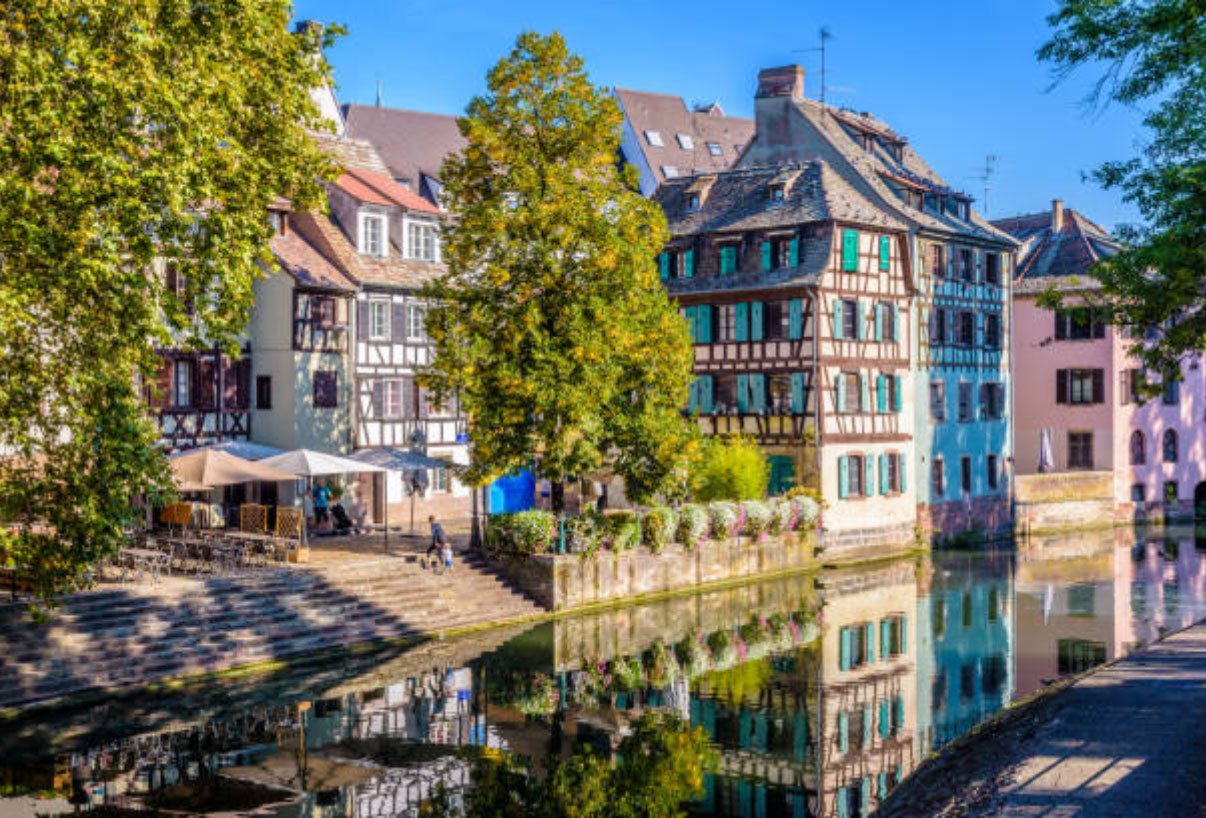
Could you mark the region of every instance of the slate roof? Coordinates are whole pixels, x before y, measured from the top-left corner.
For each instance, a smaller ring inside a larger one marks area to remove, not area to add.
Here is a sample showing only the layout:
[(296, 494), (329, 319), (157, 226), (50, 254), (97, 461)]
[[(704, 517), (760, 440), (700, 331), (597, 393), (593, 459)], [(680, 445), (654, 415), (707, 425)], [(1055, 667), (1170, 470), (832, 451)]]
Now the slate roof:
[[(872, 203), (859, 193), (824, 161), (814, 160), (809, 162), (738, 168), (713, 175), (667, 180), (652, 197), (663, 207), (673, 237), (706, 233), (751, 231), (796, 226), (810, 222), (837, 221), (890, 230), (906, 230), (905, 223)], [(689, 208), (687, 192), (697, 186), (698, 179), (714, 178), (697, 211)], [(788, 185), (783, 201), (770, 200), (769, 187), (775, 183)]]
[(423, 175), (439, 181), (441, 167), (446, 157), (462, 150), (467, 143), (460, 133), (454, 116), (390, 108), (348, 104), (343, 107), (348, 133), (355, 137), (369, 141), (376, 146), (391, 175), (421, 193), (427, 193), (421, 189)]
[(994, 221), (994, 225), (1016, 237), (1022, 243), (1016, 267), (1014, 293), (1028, 294), (1037, 293), (1053, 287), (1057, 289), (1097, 289), (1100, 285), (1090, 274), (1090, 268), (1098, 262), (1116, 254), (1123, 248), (1106, 230), (1076, 210), (1064, 208), (1061, 230), (1054, 230), (1054, 218), (1051, 210)]
[[(691, 110), (679, 96), (616, 88), (614, 94), (633, 129), (641, 150), (658, 184), (665, 181), (663, 166), (673, 166), (683, 175), (693, 175), (708, 171), (721, 171), (731, 166), (754, 135), (755, 121), (726, 115), (717, 103), (700, 110)], [(649, 130), (657, 131), (663, 140), (662, 148), (650, 145), (644, 133)], [(691, 137), (692, 148), (682, 148), (676, 136), (681, 133)], [(708, 142), (721, 145), (721, 156), (713, 156), (708, 147)]]
[(302, 286), (346, 292), (353, 292), (356, 288), (354, 282), (310, 241), (307, 235), (313, 222), (320, 220), (329, 220), (324, 216), (316, 216), (307, 212), (290, 216), (291, 231), (285, 234), (274, 236), (270, 243), (271, 249), (282, 269), (289, 274)]
[(333, 184), (359, 201), (386, 206), (398, 206), (411, 210), (434, 214), (441, 213), (438, 208), (418, 194), (395, 181), (386, 173), (369, 171), (347, 167), (344, 173)]
[(388, 169), (378, 152), (372, 143), (366, 140), (347, 137), (341, 137), (323, 133), (312, 133), (311, 137), (325, 150), (329, 153), (337, 164), (345, 169), (352, 168), (381, 173), (388, 173)]

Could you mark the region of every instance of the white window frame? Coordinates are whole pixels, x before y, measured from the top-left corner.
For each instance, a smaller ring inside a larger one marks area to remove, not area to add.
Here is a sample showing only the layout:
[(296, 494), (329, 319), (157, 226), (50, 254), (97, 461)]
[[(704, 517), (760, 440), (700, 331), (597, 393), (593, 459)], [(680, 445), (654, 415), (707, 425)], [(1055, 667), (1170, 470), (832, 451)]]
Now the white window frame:
[(662, 165), (661, 170), (664, 178), (668, 179), (677, 178), (680, 176), (679, 169), (673, 165)]
[(676, 140), (681, 149), (686, 150), (694, 150), (694, 145), (692, 136), (689, 134), (679, 132), (681, 133), (676, 133)]
[[(383, 258), (387, 257), (389, 240), (388, 235), (388, 223), (387, 216), (382, 213), (367, 211), (361, 211), (359, 215), (358, 249), (361, 254)], [(369, 241), (368, 226), (369, 222), (374, 222), (380, 226), (379, 243), (377, 247), (373, 247)]]
[[(427, 305), (422, 303), (413, 302), (407, 304), (406, 311), (406, 337), (408, 341), (415, 341), (424, 342), (428, 340), (425, 324), (427, 315)], [(422, 314), (422, 328), (420, 332), (416, 334), (414, 328), (416, 322), (414, 317), (416, 312)]]
[(179, 359), (174, 362), (173, 371), (173, 407), (178, 408), (187, 408), (192, 406), (196, 396), (192, 395), (197, 363), (191, 359)]
[[(438, 226), (435, 222), (415, 219), (405, 219), (405, 226), (406, 258), (413, 260), (436, 262), (440, 261), (440, 238)], [(430, 256), (422, 252), (426, 243), (425, 237), (430, 235)]]
[(710, 155), (716, 157), (721, 157), (724, 153), (722, 145), (716, 142), (707, 142), (706, 145)]
[[(403, 379), (383, 379), (382, 384), (382, 391), (380, 411), (381, 418), (385, 420), (396, 420), (404, 417), (405, 386)], [(392, 408), (396, 403), (396, 409)]]
[(659, 131), (655, 130), (645, 130), (644, 135), (648, 144), (654, 147), (664, 147), (664, 142)]
[[(369, 340), (378, 341), (386, 341), (391, 339), (391, 319), (392, 305), (389, 299), (368, 299), (368, 325), (366, 329)], [(379, 309), (381, 314), (376, 314)], [(378, 318), (382, 319), (379, 323)]]

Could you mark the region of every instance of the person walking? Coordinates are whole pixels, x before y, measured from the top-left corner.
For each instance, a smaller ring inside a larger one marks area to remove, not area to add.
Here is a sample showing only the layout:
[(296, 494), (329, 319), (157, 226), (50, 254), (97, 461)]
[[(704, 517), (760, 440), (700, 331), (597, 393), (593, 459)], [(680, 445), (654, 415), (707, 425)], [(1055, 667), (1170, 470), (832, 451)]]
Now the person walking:
[(320, 482), (314, 486), (311, 493), (313, 502), (316, 524), (321, 525), (327, 522), (330, 490), (328, 486)]
[(441, 557), (446, 572), (451, 572), (453, 568), (453, 552), (451, 544), (446, 541), (442, 543), (441, 553)]
[(442, 557), (442, 546), (446, 545), (448, 541), (443, 528), (434, 515), (429, 515), (428, 520), (431, 532), (431, 540), (428, 548), (425, 554), (426, 559), (434, 555), (438, 557)]

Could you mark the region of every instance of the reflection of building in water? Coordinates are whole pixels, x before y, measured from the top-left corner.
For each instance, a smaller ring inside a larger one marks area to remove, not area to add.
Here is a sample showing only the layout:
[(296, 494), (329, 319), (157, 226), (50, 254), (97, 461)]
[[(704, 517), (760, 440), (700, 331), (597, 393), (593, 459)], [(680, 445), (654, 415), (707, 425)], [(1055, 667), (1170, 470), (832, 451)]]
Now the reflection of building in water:
[(913, 616), (917, 608), (916, 563), (907, 560), (876, 568), (833, 572), (822, 576), (824, 628), (821, 649), (821, 728), (819, 732), (821, 792), (816, 815), (852, 818), (869, 815), (884, 796), (917, 764), (916, 729), (916, 637)]
[(918, 600), (918, 727), (919, 749), (922, 756), (970, 729), (1003, 706), (1012, 698), (1014, 687), (1013, 658), (1013, 555), (1010, 551), (987, 554), (944, 554), (933, 572), (929, 596)]
[(1099, 535), (1065, 535), (1035, 540), (1019, 556), (1017, 575), (1018, 690), (1026, 693), (1059, 676), (1078, 673), (1121, 656), (1171, 630), (1189, 625), (1206, 614), (1206, 557), (1197, 549), (1191, 532), (1172, 529), (1148, 536), (1142, 530), (1116, 529), (1112, 543)]

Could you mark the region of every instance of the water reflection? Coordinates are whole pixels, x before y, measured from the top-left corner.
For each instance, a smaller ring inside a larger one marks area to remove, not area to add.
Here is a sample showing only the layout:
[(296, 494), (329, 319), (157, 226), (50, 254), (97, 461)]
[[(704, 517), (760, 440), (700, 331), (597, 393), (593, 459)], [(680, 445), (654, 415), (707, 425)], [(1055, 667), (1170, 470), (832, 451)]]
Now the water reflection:
[[(0, 736), (0, 785), (15, 797), (0, 803), (4, 815), (62, 814), (89, 804), (288, 816), (456, 815), (506, 803), (554, 814), (562, 800), (612, 793), (601, 801), (619, 810), (619, 793), (645, 804), (638, 780), (665, 790), (658, 773), (624, 768), (625, 758), (648, 755), (632, 742), (680, 748), (649, 770), (673, 770), (676, 779), (699, 775), (698, 798), (685, 806), (693, 815), (863, 817), (929, 752), (967, 731), (1014, 698), (1054, 679), (1120, 656), (1168, 631), (1206, 616), (1206, 556), (1202, 532), (1122, 531), (1045, 539), (990, 554), (939, 553), (927, 558), (809, 575), (418, 648), (389, 659), (353, 657), (337, 672), (328, 668), (164, 699), (120, 701), (6, 725)], [(671, 713), (705, 734), (716, 755), (695, 752), (670, 715), (650, 728), (649, 713)]]

